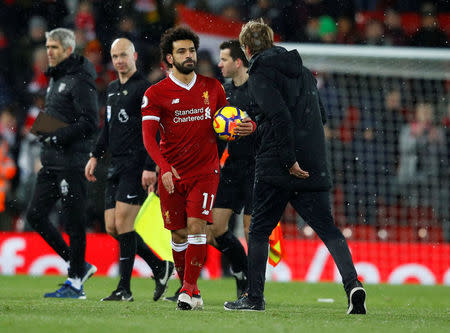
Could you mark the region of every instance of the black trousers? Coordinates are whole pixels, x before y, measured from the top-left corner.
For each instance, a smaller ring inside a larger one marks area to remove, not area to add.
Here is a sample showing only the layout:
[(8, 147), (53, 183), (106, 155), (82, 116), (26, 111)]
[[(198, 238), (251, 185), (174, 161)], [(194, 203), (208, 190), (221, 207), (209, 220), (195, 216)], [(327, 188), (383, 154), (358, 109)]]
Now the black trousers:
[(327, 247), (333, 258), (343, 279), (344, 287), (347, 290), (357, 278), (357, 274), (352, 259), (346, 240), (339, 229), (335, 226), (331, 211), (329, 192), (296, 192), (273, 186), (257, 180), (254, 187), (253, 213), (250, 228), (248, 250), (248, 262), (249, 296), (251, 301), (259, 302), (263, 300), (266, 266), (268, 255), (268, 240), (272, 231), (276, 226), (288, 202), (290, 202), (299, 215), (310, 225)]
[[(38, 174), (34, 192), (27, 214), (27, 221), (63, 259), (70, 262), (69, 277), (81, 277), (84, 273), (86, 238), (85, 228), (86, 220), (85, 212), (87, 192), (87, 182), (81, 170), (54, 170), (43, 167)], [(70, 239), (70, 248), (63, 239), (61, 234), (55, 226), (51, 224), (48, 218), (50, 212), (59, 198), (62, 202), (62, 215), (65, 227)]]

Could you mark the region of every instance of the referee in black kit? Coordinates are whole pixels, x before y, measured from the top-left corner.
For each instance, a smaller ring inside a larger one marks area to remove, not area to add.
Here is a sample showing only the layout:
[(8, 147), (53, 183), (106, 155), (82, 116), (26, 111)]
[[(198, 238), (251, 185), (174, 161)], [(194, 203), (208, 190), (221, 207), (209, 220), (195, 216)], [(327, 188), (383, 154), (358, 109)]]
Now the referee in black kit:
[(258, 149), (256, 159), (253, 215), (250, 227), (248, 248), (249, 276), (249, 291), (236, 301), (224, 303), (225, 310), (258, 311), (265, 311), (264, 289), (269, 237), (272, 231), (276, 226), (288, 202), (292, 204), (295, 209), (314, 230), (327, 247), (341, 275), (348, 302), (347, 314), (366, 314), (366, 293), (358, 278), (346, 240), (340, 231), (335, 225), (331, 210), (329, 191), (331, 187), (331, 179), (327, 164), (326, 148), (323, 125), (326, 120), (325, 111), (321, 102), (316, 81), (310, 70), (303, 66), (301, 57), (296, 50), (288, 51), (284, 48), (273, 45), (273, 30), (261, 20), (249, 22), (243, 26), (239, 37), (240, 43), (250, 63), (249, 70), (249, 92), (259, 106), (256, 108)]
[[(220, 179), (213, 211), (214, 224), (207, 227), (211, 229), (214, 238), (211, 242), (230, 259), (232, 274), (236, 277), (238, 298), (245, 290), (247, 285), (247, 257), (245, 251), (240, 243), (228, 228), (228, 223), (233, 212), (239, 215), (243, 209), (243, 217), (245, 237), (247, 241), (252, 209), (252, 198), (255, 164), (255, 135), (250, 135), (228, 143), (228, 156), (220, 174)], [(255, 120), (251, 99), (249, 95), (247, 82), (248, 78), (248, 63), (237, 39), (223, 42), (220, 46), (220, 61), (218, 65), (224, 77), (233, 79), (223, 85), (230, 105), (238, 107), (247, 113), (249, 117)]]
[(132, 42), (125, 38), (118, 38), (111, 44), (111, 56), (114, 67), (118, 73), (119, 79), (110, 83), (107, 90), (106, 116), (105, 123), (89, 160), (85, 168), (85, 177), (92, 182), (96, 181), (94, 174), (98, 158), (102, 157), (108, 149), (111, 153), (111, 165), (108, 172), (105, 193), (105, 217), (106, 231), (120, 242), (120, 259), (119, 263), (120, 279), (117, 289), (109, 296), (102, 299), (102, 301), (134, 301), (130, 288), (130, 282), (136, 253), (144, 259), (153, 271), (155, 278), (156, 286), (153, 297), (154, 301), (159, 300), (166, 290), (169, 279), (172, 274), (174, 267), (173, 262), (163, 261), (158, 258), (134, 230), (134, 222), (140, 208), (147, 196), (148, 191), (153, 191), (156, 180), (155, 165), (148, 155), (143, 145), (142, 132), (141, 104), (143, 95), (150, 84), (136, 69), (137, 54)]

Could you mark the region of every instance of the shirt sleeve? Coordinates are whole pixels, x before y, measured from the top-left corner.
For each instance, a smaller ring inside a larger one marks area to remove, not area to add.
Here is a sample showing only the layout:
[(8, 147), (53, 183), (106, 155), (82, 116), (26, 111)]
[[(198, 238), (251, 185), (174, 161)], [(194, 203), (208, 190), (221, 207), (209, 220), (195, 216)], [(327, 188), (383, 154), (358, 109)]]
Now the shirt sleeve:
[(171, 171), (171, 167), (162, 154), (159, 146), (156, 140), (156, 137), (160, 121), (160, 108), (157, 104), (157, 97), (154, 93), (153, 89), (149, 88), (144, 95), (141, 108), (142, 112), (142, 128), (144, 145), (148, 153), (153, 160), (160, 168), (161, 176), (167, 172)]

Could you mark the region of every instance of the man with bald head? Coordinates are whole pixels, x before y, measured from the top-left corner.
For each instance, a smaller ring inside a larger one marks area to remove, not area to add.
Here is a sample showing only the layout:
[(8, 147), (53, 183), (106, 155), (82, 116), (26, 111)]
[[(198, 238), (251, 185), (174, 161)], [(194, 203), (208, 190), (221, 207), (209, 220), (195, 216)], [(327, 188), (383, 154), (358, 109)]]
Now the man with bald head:
[(119, 79), (110, 83), (107, 90), (106, 117), (103, 127), (96, 144), (85, 167), (85, 177), (92, 182), (97, 181), (94, 172), (98, 161), (108, 150), (111, 154), (111, 163), (108, 173), (105, 192), (105, 217), (106, 231), (120, 242), (120, 260), (119, 264), (120, 280), (117, 289), (109, 296), (102, 299), (102, 301), (134, 301), (130, 288), (130, 283), (136, 252), (147, 262), (154, 273), (156, 285), (153, 300), (158, 301), (166, 290), (168, 281), (174, 269), (173, 263), (160, 260), (151, 250), (134, 230), (134, 222), (140, 208), (146, 198), (148, 192), (153, 192), (156, 180), (155, 165), (148, 155), (143, 144), (142, 134), (141, 107), (142, 96), (150, 84), (137, 70), (136, 65), (137, 55), (133, 43), (125, 38), (118, 38), (112, 43), (110, 52), (113, 65), (118, 74)]

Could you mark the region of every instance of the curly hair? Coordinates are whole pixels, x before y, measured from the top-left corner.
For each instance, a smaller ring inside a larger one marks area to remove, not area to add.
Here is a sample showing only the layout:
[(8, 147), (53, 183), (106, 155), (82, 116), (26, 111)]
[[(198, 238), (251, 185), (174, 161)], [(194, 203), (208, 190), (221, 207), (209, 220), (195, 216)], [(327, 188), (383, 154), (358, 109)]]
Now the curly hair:
[(174, 27), (167, 30), (165, 32), (161, 38), (160, 47), (161, 52), (161, 56), (165, 63), (170, 67), (172, 67), (172, 65), (168, 63), (166, 57), (168, 54), (172, 54), (173, 50), (173, 42), (181, 40), (191, 40), (194, 44), (195, 50), (197, 51), (199, 47), (199, 39), (198, 35), (188, 28), (181, 26), (177, 26), (179, 27)]

